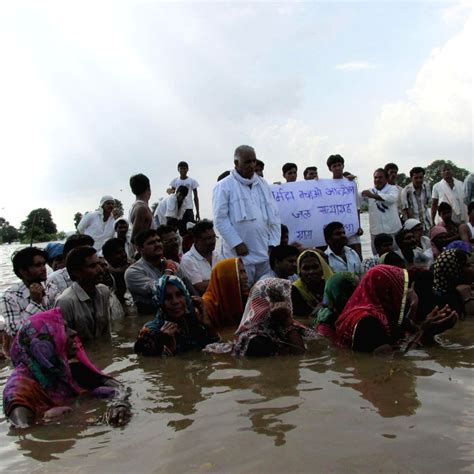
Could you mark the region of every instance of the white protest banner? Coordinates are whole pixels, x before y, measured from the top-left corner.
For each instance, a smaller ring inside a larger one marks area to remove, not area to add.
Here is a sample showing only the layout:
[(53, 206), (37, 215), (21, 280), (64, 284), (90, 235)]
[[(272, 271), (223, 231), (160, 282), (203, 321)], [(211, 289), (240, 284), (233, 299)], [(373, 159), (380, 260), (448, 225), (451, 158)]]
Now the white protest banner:
[(348, 237), (356, 233), (359, 226), (355, 183), (345, 179), (338, 180), (326, 179), (299, 181), (270, 186), (272, 193), (280, 213), (281, 222), (289, 228), (289, 242), (297, 241), (306, 247), (316, 247), (326, 245), (323, 233), (324, 228), (329, 222), (337, 221), (343, 224)]

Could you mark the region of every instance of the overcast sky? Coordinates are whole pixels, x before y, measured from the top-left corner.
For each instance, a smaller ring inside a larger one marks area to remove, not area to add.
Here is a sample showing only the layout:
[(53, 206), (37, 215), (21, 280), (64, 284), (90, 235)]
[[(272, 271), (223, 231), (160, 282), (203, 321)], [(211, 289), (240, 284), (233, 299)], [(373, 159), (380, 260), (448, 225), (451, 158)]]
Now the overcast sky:
[(0, 214), (17, 227), (32, 208), (48, 207), (60, 230), (73, 230), (73, 213), (96, 209), (101, 196), (109, 193), (123, 201), (127, 211), (133, 199), (128, 182), (130, 175), (143, 171), (152, 181), (152, 202), (165, 195), (166, 186), (176, 174), (177, 161), (189, 161), (190, 175), (198, 180), (203, 217), (211, 217), (211, 194), (217, 175), (233, 166), (233, 151), (238, 144), (251, 144), (266, 165), (265, 176), (269, 181), (281, 180), (281, 164), (293, 160), (301, 168), (318, 165), (321, 177), (330, 177), (324, 162), (329, 154), (340, 153), (346, 158), (346, 168), (359, 176), (361, 187), (370, 186), (373, 169), (394, 160), (406, 174), (414, 165), (426, 165), (438, 158), (449, 159), (466, 168), (473, 169), (472, 87), (473, 25), (471, 2), (266, 2), (162, 3), (154, 1), (35, 2), (2, 2), (0, 8), (0, 148), (2, 179), (0, 187)]

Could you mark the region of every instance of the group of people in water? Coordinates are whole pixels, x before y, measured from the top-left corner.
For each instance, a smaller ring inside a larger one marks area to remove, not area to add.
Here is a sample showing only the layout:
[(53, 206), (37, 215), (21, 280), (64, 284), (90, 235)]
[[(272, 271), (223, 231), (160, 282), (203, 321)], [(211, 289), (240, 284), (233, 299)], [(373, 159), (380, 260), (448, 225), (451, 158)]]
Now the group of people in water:
[[(134, 343), (134, 352), (142, 356), (172, 356), (195, 349), (214, 354), (230, 353), (236, 356), (273, 356), (305, 353), (309, 340), (326, 338), (329, 344), (362, 352), (381, 354), (435, 343), (437, 335), (453, 327), (459, 319), (472, 315), (472, 308), (474, 199), (451, 207), (462, 212), (458, 224), (441, 216), (448, 191), (438, 192), (436, 205), (442, 221), (436, 226), (424, 226), (427, 216), (416, 190), (411, 191), (418, 211), (403, 207), (401, 190), (388, 183), (389, 170), (381, 168), (374, 173), (374, 188), (360, 194), (375, 203), (370, 215), (371, 231), (381, 224), (371, 221), (401, 203), (396, 232), (379, 232), (372, 237), (374, 255), (362, 261), (359, 231), (348, 239), (341, 223), (333, 221), (324, 228), (327, 248), (303, 248), (299, 242), (288, 243), (288, 229), (281, 223), (269, 187), (263, 177), (263, 166), (250, 146), (236, 148), (233, 170), (220, 176), (213, 195), (213, 221), (199, 219), (198, 183), (187, 176), (188, 165), (182, 161), (178, 166), (180, 177), (172, 181), (164, 203), (154, 215), (149, 207), (151, 185), (146, 175), (133, 175), (129, 182), (136, 198), (127, 220), (114, 214), (113, 197), (103, 196), (99, 210), (86, 215), (78, 226), (80, 232), (69, 237), (64, 244), (49, 244), (44, 250), (34, 247), (23, 248), (12, 257), (13, 268), (20, 281), (6, 290), (0, 300), (0, 312), (4, 319), (2, 349), (14, 368), (3, 390), (4, 412), (14, 425), (24, 427), (39, 419), (51, 420), (70, 410), (69, 400), (83, 394), (111, 398), (105, 417), (110, 424), (125, 424), (132, 414), (127, 391), (116, 379), (103, 373), (87, 357), (82, 344), (109, 335), (112, 321), (130, 311), (126, 301), (131, 297), (138, 314), (155, 316), (144, 324)], [(343, 175), (344, 159), (334, 154), (326, 162), (335, 179), (354, 179), (353, 174)], [(287, 164), (283, 167), (284, 178), (296, 179), (296, 165)], [(304, 178), (318, 179), (317, 167), (307, 167)], [(215, 226), (222, 241), (217, 251)], [(232, 328), (235, 336), (224, 339)], [(46, 264), (53, 270), (48, 277)]]

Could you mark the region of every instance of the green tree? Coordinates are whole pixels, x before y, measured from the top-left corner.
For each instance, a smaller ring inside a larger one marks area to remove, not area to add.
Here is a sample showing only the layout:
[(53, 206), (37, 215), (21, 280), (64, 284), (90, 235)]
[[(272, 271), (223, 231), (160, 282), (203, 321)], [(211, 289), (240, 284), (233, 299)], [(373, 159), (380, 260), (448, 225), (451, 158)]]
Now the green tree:
[(396, 184), (397, 184), (402, 187), (405, 187), (410, 182), (410, 178), (404, 173), (399, 173), (397, 176), (396, 180)]
[(425, 168), (425, 181), (430, 185), (431, 189), (435, 183), (439, 182), (442, 178), (441, 172), (444, 165), (447, 164), (451, 165), (453, 172), (453, 177), (463, 182), (465, 178), (469, 173), (469, 171), (463, 168), (460, 168), (453, 163), (452, 161), (439, 159), (433, 162)]
[(74, 225), (76, 229), (83, 216), (83, 214), (79, 212), (76, 212), (74, 216)]
[(10, 225), (8, 221), (2, 217), (0, 217), (0, 242), (5, 243), (10, 243), (14, 241), (19, 239), (19, 234), (18, 230), (14, 227)]
[(57, 232), (57, 228), (52, 218), (51, 213), (48, 209), (42, 208), (37, 208), (39, 209), (32, 210), (27, 217), (21, 224), (20, 231), (23, 242), (37, 241), (37, 242), (54, 240)]

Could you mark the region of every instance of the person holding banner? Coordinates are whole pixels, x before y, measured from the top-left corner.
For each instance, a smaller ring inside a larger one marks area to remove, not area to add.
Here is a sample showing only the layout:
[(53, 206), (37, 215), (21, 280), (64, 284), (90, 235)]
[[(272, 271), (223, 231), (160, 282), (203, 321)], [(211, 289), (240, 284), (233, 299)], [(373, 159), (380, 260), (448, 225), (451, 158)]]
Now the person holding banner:
[(235, 149), (234, 158), (235, 168), (230, 175), (218, 182), (214, 187), (212, 201), (215, 226), (223, 240), (222, 247), (222, 258), (232, 258), (241, 257), (245, 267), (250, 286), (270, 271), (268, 251), (270, 247), (279, 245), (281, 231), (279, 214), (269, 187), (265, 180), (255, 174), (256, 158), (255, 150), (251, 146), (243, 145)]
[(330, 222), (324, 229), (324, 236), (328, 246), (325, 252), (330, 268), (334, 272), (350, 272), (361, 276), (361, 261), (357, 252), (348, 246), (347, 245), (348, 241), (343, 224), (339, 222)]
[(360, 194), (369, 200), (369, 225), (371, 237), (371, 244), (374, 255), (376, 251), (374, 244), (374, 239), (377, 234), (384, 233), (391, 235), (394, 238), (396, 234), (402, 227), (398, 211), (399, 192), (395, 186), (388, 184), (387, 177), (387, 173), (384, 169), (380, 168), (375, 171), (373, 176), (374, 182), (374, 187), (369, 190), (365, 190)]

